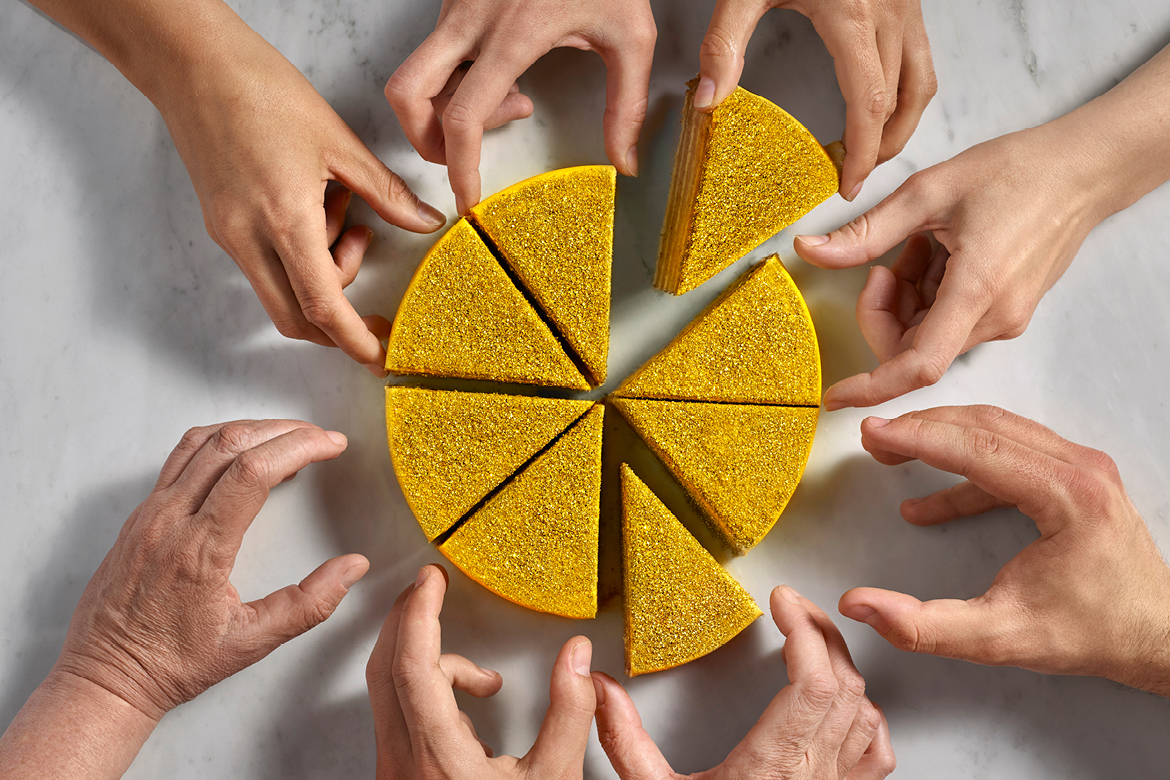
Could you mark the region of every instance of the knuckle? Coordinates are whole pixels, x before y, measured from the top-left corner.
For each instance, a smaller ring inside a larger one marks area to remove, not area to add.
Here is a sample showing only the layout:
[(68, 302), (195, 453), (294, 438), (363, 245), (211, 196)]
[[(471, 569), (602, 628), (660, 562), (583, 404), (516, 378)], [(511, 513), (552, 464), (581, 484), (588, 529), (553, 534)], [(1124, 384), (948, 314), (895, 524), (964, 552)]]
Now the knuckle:
[(886, 748), (882, 753), (877, 762), (879, 771), (882, 777), (892, 774), (897, 768), (897, 760), (892, 750)]
[(335, 610), (337, 605), (331, 601), (322, 597), (315, 597), (308, 600), (303, 609), (303, 617), (304, 629), (307, 630), (322, 623), (330, 617)]
[(267, 488), (269, 483), (270, 465), (266, 457), (255, 450), (248, 450), (237, 456), (232, 467), (234, 480), (245, 488)]
[(950, 364), (950, 360), (946, 356), (939, 353), (930, 353), (921, 356), (914, 374), (914, 378), (919, 387), (925, 387), (932, 386), (942, 379)]
[(1115, 484), (1121, 484), (1121, 475), (1115, 460), (1105, 452), (1091, 448), (1085, 447), (1084, 452), (1086, 460), (1094, 467), (1102, 472), (1109, 480)]
[(472, 108), (457, 99), (458, 93), (456, 99), (452, 99), (443, 112), (442, 122), (444, 127), (458, 131), (470, 131), (474, 129), (483, 127), (483, 121)]
[(973, 409), (976, 425), (980, 427), (987, 427), (995, 425), (1005, 417), (1006, 412), (1003, 408), (992, 405), (981, 404), (973, 406)]
[(797, 683), (799, 695), (815, 709), (827, 709), (837, 696), (840, 689), (840, 684), (836, 677), (828, 670), (818, 670), (813, 672), (805, 679)]
[(396, 202), (403, 202), (412, 203), (417, 201), (417, 197), (403, 179), (397, 174), (387, 169), (387, 174), (388, 178), (385, 186), (390, 200)]
[(863, 698), (866, 689), (866, 685), (863, 677), (855, 671), (850, 670), (838, 679), (839, 691), (839, 695), (848, 700), (859, 700)]
[(273, 317), (273, 323), (279, 333), (283, 336), (287, 338), (299, 340), (306, 340), (309, 336), (309, 330), (305, 321), (299, 318), (281, 317)]
[(249, 449), (253, 438), (250, 426), (241, 422), (232, 422), (224, 425), (214, 434), (211, 440), (213, 446), (223, 454), (235, 456)]
[(652, 15), (647, 14), (641, 17), (631, 24), (627, 32), (631, 42), (637, 46), (641, 47), (646, 46), (651, 46), (656, 42), (658, 33), (657, 28)]
[(1115, 501), (1114, 491), (1102, 471), (1095, 468), (1082, 468), (1075, 469), (1067, 483), (1067, 488), (1070, 498), (1080, 509), (1101, 520), (1107, 519), (1111, 516)]
[(401, 653), (396, 656), (391, 667), (391, 677), (396, 688), (403, 690), (410, 690), (415, 686), (420, 677), (424, 675), (426, 671), (422, 662), (409, 653)]
[(987, 458), (993, 456), (1000, 449), (1001, 439), (996, 433), (980, 428), (969, 429), (968, 436), (968, 446), (971, 456), (975, 458)]
[(302, 305), (302, 312), (308, 322), (323, 330), (329, 331), (338, 321), (338, 307), (333, 300), (320, 294), (313, 293), (307, 296)]
[(391, 76), (384, 87), (384, 94), (392, 109), (397, 110), (409, 102), (413, 93), (413, 86), (401, 69), (397, 69)]
[(726, 59), (734, 61), (737, 55), (736, 48), (731, 37), (720, 28), (713, 25), (705, 34), (700, 47), (700, 60), (711, 59)]
[(910, 621), (897, 621), (892, 624), (886, 638), (894, 646), (904, 651), (915, 653), (929, 653), (931, 649), (930, 644), (923, 637), (916, 624)]
[(859, 99), (858, 106), (870, 118), (883, 122), (887, 118), (892, 107), (891, 97), (885, 90), (883, 85), (877, 85)]
[(939, 84), (937, 76), (932, 66), (922, 75), (921, 82), (918, 84), (916, 92), (923, 105), (928, 103), (938, 94)]
[(184, 452), (194, 452), (201, 448), (208, 437), (207, 432), (209, 428), (200, 426), (188, 429), (182, 436), (175, 449)]

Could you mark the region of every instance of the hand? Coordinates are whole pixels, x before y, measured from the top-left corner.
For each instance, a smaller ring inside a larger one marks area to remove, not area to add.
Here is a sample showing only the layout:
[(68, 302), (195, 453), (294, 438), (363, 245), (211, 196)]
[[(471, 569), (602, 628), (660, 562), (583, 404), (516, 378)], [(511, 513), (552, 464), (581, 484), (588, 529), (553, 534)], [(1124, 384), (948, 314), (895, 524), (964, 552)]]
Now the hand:
[[(381, 316), (360, 317), (342, 292), (356, 277), (373, 232), (357, 225), (341, 232), (351, 190), (363, 198), (385, 221), (415, 232), (433, 232), (445, 223), (443, 215), (417, 198), (362, 142), (306, 80), (283, 56), (237, 19), (221, 23), (229, 49), (203, 53), (190, 68), (182, 70), (150, 95), (162, 112), (199, 197), (208, 233), (234, 260), (246, 276), (281, 334), (341, 349), (377, 376), (384, 376), (384, 351), (378, 339), (388, 337), (389, 323)], [(348, 188), (325, 192), (332, 179)], [(225, 42), (209, 35), (220, 47)]]
[(932, 525), (1012, 505), (1034, 520), (1041, 535), (1002, 568), (987, 593), (968, 600), (941, 599), (922, 602), (908, 595), (871, 588), (856, 588), (844, 594), (839, 604), (842, 615), (867, 623), (898, 648), (993, 665), (1012, 665), (1046, 673), (1100, 676), (1164, 695), (1170, 695), (1170, 571), (1126, 492), (1114, 463), (1106, 454), (1067, 441), (1039, 424), (992, 406), (938, 408), (909, 414), (891, 421), (870, 417), (862, 425), (862, 444), (880, 463), (895, 465), (916, 459), (943, 470), (964, 475), (968, 480), (924, 498), (902, 503), (902, 517), (916, 525)]
[(600, 0), (584, 3), (565, 3), (558, 0), (444, 0), (436, 29), (389, 79), (384, 92), (411, 143), (425, 160), (447, 166), (459, 214), (464, 214), (480, 200), (481, 185), (478, 171), (483, 131), (532, 114), (532, 101), (517, 90), (516, 79), (542, 56), (554, 48), (569, 47), (598, 52), (609, 71), (604, 128), (607, 155), (619, 172), (633, 177), (637, 171), (636, 141), (646, 114), (649, 81), (656, 31), (648, 0)]
[(530, 780), (581, 780), (584, 755), (595, 705), (594, 688), (589, 676), (592, 647), (588, 639), (579, 636), (567, 641), (554, 663), (550, 689), (550, 705), (532, 749), (525, 757), (493, 756), (492, 749), (479, 738), (469, 718), (458, 709), (453, 688), (481, 698), (496, 694), (503, 683), (499, 673), (481, 668), (463, 656), (441, 653), (439, 616), (447, 586), (446, 572), (439, 566), (425, 566), (414, 583), (399, 596), (384, 625), (367, 666), (367, 679), (374, 718), (380, 780), (489, 780), (493, 778), (526, 778)]
[[(948, 161), (915, 174), (873, 209), (826, 237), (798, 237), (793, 246), (804, 260), (825, 268), (853, 267), (873, 260), (911, 236), (891, 269), (874, 265), (857, 303), (857, 317), (862, 333), (881, 363), (875, 371), (842, 380), (828, 390), (823, 401), (827, 410), (878, 404), (938, 381), (958, 355), (983, 342), (1015, 338), (1024, 332), (1041, 298), (1069, 266), (1088, 233), (1103, 217), (1086, 194), (1095, 191), (1079, 182), (1080, 156), (1062, 156), (1053, 130), (1044, 126), (981, 143)], [(939, 245), (935, 247), (920, 231), (931, 231)]]
[(133, 513), (84, 592), (73, 617), (62, 652), (51, 676), (81, 679), (111, 693), (154, 720), (218, 682), (260, 660), (283, 643), (325, 620), (370, 565), (361, 555), (347, 555), (328, 560), (297, 585), (288, 586), (258, 601), (242, 603), (229, 578), (244, 534), (265, 501), (271, 488), (311, 463), (334, 458), (346, 448), (345, 436), (296, 421), (236, 422), (190, 430), (169, 457), (150, 496)]
[(846, 125), (842, 143), (846, 148), (839, 193), (851, 202), (875, 166), (899, 154), (913, 133), (926, 106), (937, 92), (937, 82), (919, 0), (718, 0), (700, 51), (700, 79), (694, 101), (695, 108), (711, 110), (736, 89), (744, 66), (744, 52), (760, 18), (771, 8), (792, 8), (810, 19), (835, 62), (837, 76), (846, 104)]
[(684, 776), (673, 771), (644, 728), (630, 695), (613, 679), (596, 671), (593, 675), (598, 691), (598, 737), (621, 780), (657, 780), (691, 778), (695, 780), (783, 778), (787, 780), (822, 780), (829, 777), (856, 780), (886, 777), (896, 767), (884, 714), (864, 696), (864, 681), (854, 666), (840, 632), (820, 609), (785, 585), (772, 591), (771, 610), (776, 624), (787, 639), (782, 652), (791, 682), (772, 701), (759, 721), (722, 764), (708, 771)]

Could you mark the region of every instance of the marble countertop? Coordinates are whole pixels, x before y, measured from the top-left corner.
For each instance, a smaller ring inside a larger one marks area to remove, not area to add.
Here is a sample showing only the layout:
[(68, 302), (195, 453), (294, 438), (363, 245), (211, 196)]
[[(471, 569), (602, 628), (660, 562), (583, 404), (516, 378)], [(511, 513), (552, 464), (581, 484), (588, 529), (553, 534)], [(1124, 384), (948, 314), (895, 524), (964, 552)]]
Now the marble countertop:
[[(236, 418), (295, 417), (344, 431), (351, 444), (342, 458), (312, 467), (273, 495), (246, 538), (233, 579), (246, 599), (297, 581), (328, 556), (361, 551), (373, 567), (329, 622), (165, 717), (128, 777), (372, 777), (375, 751), (362, 670), (389, 604), (424, 562), (442, 560), (421, 535), (398, 489), (385, 450), (381, 384), (338, 352), (278, 337), (241, 273), (207, 236), (194, 192), (157, 111), (101, 57), (26, 4), (8, 3), (0, 28), (0, 252), (0, 722), (6, 725), (57, 657), (75, 602), (126, 517), (147, 494), (163, 460), (187, 427)], [(1005, 406), (1114, 456), (1136, 504), (1161, 540), (1170, 532), (1170, 424), (1165, 401), (1170, 343), (1170, 188), (1163, 187), (1096, 229), (1021, 338), (972, 350), (936, 385), (876, 409), (885, 416), (939, 404), (983, 402)], [(1170, 702), (1099, 680), (1053, 677), (900, 653), (863, 626), (838, 618), (872, 696), (888, 714), (902, 778), (1162, 777), (1170, 763)], [(1170, 6), (1162, 0), (1005, 0), (958, 3), (926, 0), (925, 14), (941, 88), (904, 154), (875, 172), (854, 205), (835, 197), (801, 221), (799, 233), (825, 232), (875, 204), (909, 175), (985, 139), (1051, 119), (1111, 87), (1170, 39)], [(920, 464), (883, 468), (860, 450), (858, 426), (866, 411), (824, 413), (806, 476), (783, 519), (759, 548), (728, 566), (762, 604), (773, 585), (786, 581), (834, 614), (839, 595), (856, 584), (900, 588), (923, 598), (981, 594), (1002, 564), (1036, 535), (1033, 525), (1013, 510), (926, 530), (900, 520), (898, 502), (955, 481)], [(236, 0), (237, 11), (300, 68), (372, 149), (426, 200), (454, 212), (444, 170), (421, 161), (410, 149), (381, 93), (385, 80), (433, 26), (438, 3)], [(663, 0), (654, 4), (660, 33), (639, 179), (619, 182), (611, 375), (617, 382), (669, 339), (731, 276), (680, 300), (653, 293), (650, 284), (685, 79), (692, 75), (711, 4)], [(530, 612), (496, 598), (456, 571), (444, 615), (444, 643), (505, 674), (505, 688), (494, 700), (466, 702), (484, 738), (502, 752), (526, 752), (547, 703), (547, 673), (559, 644), (581, 631), (595, 640), (595, 667), (621, 676), (621, 613), (613, 606), (585, 624)], [(766, 618), (705, 660), (628, 683), (648, 727), (678, 771), (698, 771), (721, 761), (784, 683), (779, 634)], [(542, 59), (523, 80), (536, 116), (489, 135), (484, 148), (485, 193), (550, 168), (605, 161), (600, 125), (606, 75), (596, 55), (559, 50)], [(830, 59), (808, 21), (792, 12), (772, 12), (755, 33), (742, 84), (780, 103), (826, 142), (840, 136), (844, 114)], [(780, 252), (805, 291), (821, 338), (827, 383), (875, 365), (852, 316), (866, 270), (827, 273), (796, 260), (789, 229), (751, 255)], [(361, 312), (391, 315), (429, 241), (384, 225), (362, 204), (355, 214), (376, 228), (375, 244), (350, 295)], [(587, 778), (614, 776), (595, 739), (587, 750)]]

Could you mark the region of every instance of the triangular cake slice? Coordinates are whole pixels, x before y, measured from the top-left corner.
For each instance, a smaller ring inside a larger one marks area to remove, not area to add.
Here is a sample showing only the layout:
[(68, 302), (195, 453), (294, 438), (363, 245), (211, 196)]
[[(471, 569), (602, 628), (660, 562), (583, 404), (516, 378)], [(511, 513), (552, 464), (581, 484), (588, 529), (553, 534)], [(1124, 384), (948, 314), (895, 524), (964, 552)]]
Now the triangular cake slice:
[(738, 88), (710, 113), (700, 113), (693, 108), (696, 80), (689, 82), (682, 114), (682, 133), (676, 153), (654, 287), (678, 295), (697, 287), (831, 196), (839, 186), (839, 172), (832, 159), (807, 129), (778, 106), (743, 89)]
[(667, 346), (622, 383), (615, 392), (617, 396), (724, 402), (819, 406), (821, 384), (819, 351), (813, 324), (804, 300), (780, 260), (774, 255), (749, 270), (703, 312)]
[(576, 618), (588, 618), (596, 615), (603, 406), (596, 406), (488, 501), (484, 506), (454, 530), (438, 549), (473, 579), (504, 598), (531, 609)]
[(612, 166), (582, 166), (552, 171), (520, 182), (486, 199), (472, 209), (470, 215), (582, 362), (593, 386), (605, 382), (609, 339), (609, 320), (616, 172)]
[(626, 668), (629, 676), (668, 669), (704, 656), (726, 643), (762, 614), (752, 597), (710, 555), (626, 464), (622, 464), (623, 531)]
[(386, 387), (386, 420), (389, 451), (399, 484), (428, 540), (432, 542), (590, 408), (591, 402), (393, 386)]
[(585, 390), (590, 388), (555, 336), (510, 279), (468, 221), (461, 219), (431, 248), (416, 271), (395, 318), (388, 343), (386, 369), (397, 374), (419, 374), (535, 384)]
[(811, 449), (819, 410), (813, 407), (761, 406), (630, 399), (614, 399), (613, 403), (711, 519), (716, 528), (736, 551), (742, 553), (761, 541), (782, 513), (800, 480)]

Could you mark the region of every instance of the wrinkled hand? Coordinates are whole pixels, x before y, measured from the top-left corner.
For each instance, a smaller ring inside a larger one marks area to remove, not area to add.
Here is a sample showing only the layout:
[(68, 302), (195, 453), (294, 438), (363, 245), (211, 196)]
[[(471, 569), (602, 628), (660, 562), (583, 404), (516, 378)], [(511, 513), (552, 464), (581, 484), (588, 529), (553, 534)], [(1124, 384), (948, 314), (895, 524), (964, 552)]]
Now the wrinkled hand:
[(862, 425), (862, 444), (878, 461), (892, 466), (916, 459), (942, 470), (964, 475), (967, 480), (922, 499), (904, 501), (901, 515), (915, 525), (932, 525), (1012, 505), (1034, 520), (1041, 535), (1002, 568), (987, 593), (968, 600), (941, 599), (922, 602), (908, 595), (870, 588), (851, 589), (840, 599), (840, 611), (848, 617), (866, 622), (898, 648), (994, 665), (1013, 665), (1045, 673), (1099, 676), (1170, 696), (1170, 572), (1140, 515), (1128, 497), (1113, 460), (1103, 453), (1069, 442), (1039, 424), (992, 406), (939, 408), (907, 414), (889, 422), (870, 417)]
[(381, 316), (360, 317), (342, 293), (357, 274), (373, 233), (363, 225), (341, 232), (350, 193), (342, 189), (325, 193), (329, 181), (337, 181), (363, 198), (387, 222), (415, 232), (432, 232), (444, 224), (444, 216), (423, 202), (371, 152), (289, 61), (237, 19), (222, 35), (232, 46), (200, 58), (197, 66), (181, 71), (182, 83), (151, 95), (164, 117), (199, 197), (208, 233), (229, 254), (245, 274), (277, 329), (285, 336), (339, 348), (381, 377), (385, 355), (379, 340), (388, 336), (389, 323)]
[(771, 609), (774, 620), (787, 639), (782, 652), (791, 682), (771, 702), (759, 721), (722, 764), (708, 771), (684, 776), (673, 771), (644, 728), (630, 695), (613, 679), (597, 671), (593, 675), (598, 691), (598, 737), (621, 780), (664, 780), (668, 778), (710, 780), (720, 778), (806, 780), (884, 778), (894, 770), (895, 761), (884, 716), (864, 695), (864, 681), (854, 666), (840, 632), (820, 609), (785, 585), (772, 591)]
[(384, 625), (367, 666), (367, 680), (375, 724), (379, 780), (481, 780), (519, 778), (530, 780), (581, 780), (585, 749), (594, 710), (594, 688), (589, 676), (592, 647), (588, 639), (579, 636), (567, 641), (554, 663), (550, 688), (550, 705), (532, 749), (525, 757), (493, 756), (492, 749), (480, 740), (468, 716), (458, 709), (454, 689), (482, 698), (496, 694), (503, 683), (499, 673), (483, 669), (463, 656), (441, 652), (440, 612), (447, 586), (446, 574), (439, 566), (425, 566), (414, 583), (399, 596)]
[(648, 0), (601, 0), (585, 3), (565, 3), (560, 0), (445, 0), (435, 30), (397, 70), (386, 85), (385, 94), (412, 145), (427, 161), (446, 165), (460, 215), (479, 202), (481, 191), (479, 167), (483, 131), (532, 114), (532, 101), (517, 90), (516, 79), (543, 55), (555, 48), (569, 47), (598, 52), (608, 71), (604, 132), (607, 156), (622, 174), (634, 176), (637, 171), (636, 142), (647, 111), (649, 79), (656, 31)]
[(794, 9), (810, 19), (835, 63), (836, 73), (846, 105), (846, 125), (842, 141), (846, 150), (839, 193), (851, 202), (875, 166), (899, 154), (912, 135), (925, 108), (938, 90), (919, 0), (719, 0), (700, 50), (700, 81), (695, 94), (695, 107), (710, 111), (736, 89), (744, 66), (744, 53), (760, 18), (771, 8)]
[[(1043, 126), (981, 143), (948, 161), (915, 174), (876, 207), (826, 237), (798, 237), (793, 246), (804, 260), (824, 268), (846, 268), (870, 262), (911, 237), (891, 269), (875, 265), (857, 302), (857, 319), (864, 337), (882, 364), (874, 371), (842, 380), (828, 390), (823, 401), (827, 410), (875, 405), (939, 381), (956, 356), (983, 342), (1015, 338), (1024, 332), (1039, 302), (1069, 266), (1088, 233), (1102, 219), (1079, 184), (1073, 184), (1080, 157), (1055, 153), (1051, 132)], [(920, 231), (931, 231), (938, 244), (936, 249)]]
[(229, 579), (244, 534), (265, 501), (271, 488), (311, 463), (334, 458), (346, 448), (345, 436), (294, 420), (236, 422), (190, 430), (169, 457), (150, 496), (132, 514), (89, 584), (74, 614), (54, 675), (68, 675), (95, 683), (154, 720), (218, 682), (263, 658), (283, 643), (322, 622), (334, 611), (350, 586), (366, 572), (369, 563), (360, 555), (345, 555), (327, 561), (297, 585), (288, 586), (258, 601), (243, 603)]

